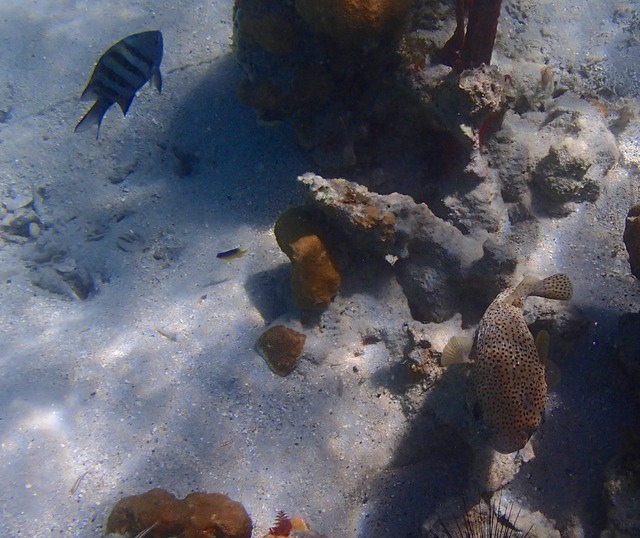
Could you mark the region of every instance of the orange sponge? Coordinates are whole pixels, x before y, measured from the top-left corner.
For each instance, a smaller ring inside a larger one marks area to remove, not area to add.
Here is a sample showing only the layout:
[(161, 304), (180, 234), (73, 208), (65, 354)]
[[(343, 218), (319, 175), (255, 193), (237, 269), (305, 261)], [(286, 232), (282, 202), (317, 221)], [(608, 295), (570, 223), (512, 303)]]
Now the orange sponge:
[(281, 376), (286, 376), (294, 369), (302, 352), (306, 339), (305, 335), (287, 327), (281, 325), (277, 325), (270, 328), (263, 332), (256, 343), (257, 350), (265, 360), (273, 372)]
[(309, 310), (327, 307), (340, 288), (341, 278), (336, 266), (325, 244), (320, 235), (319, 227), (308, 215), (303, 208), (291, 208), (283, 213), (276, 223), (274, 230), (279, 246), (292, 261), (292, 274), (291, 281), (293, 295), (297, 305), (304, 310)]
[(139, 495), (130, 496), (119, 500), (111, 511), (106, 524), (106, 533), (125, 534), (133, 535), (147, 531), (145, 535), (149, 538), (157, 538), (175, 536), (182, 538), (209, 538), (213, 536), (220, 538), (251, 538), (252, 530), (252, 522), (244, 508), (241, 504), (220, 493), (191, 493), (182, 500), (178, 500), (175, 496), (161, 488), (156, 488)]

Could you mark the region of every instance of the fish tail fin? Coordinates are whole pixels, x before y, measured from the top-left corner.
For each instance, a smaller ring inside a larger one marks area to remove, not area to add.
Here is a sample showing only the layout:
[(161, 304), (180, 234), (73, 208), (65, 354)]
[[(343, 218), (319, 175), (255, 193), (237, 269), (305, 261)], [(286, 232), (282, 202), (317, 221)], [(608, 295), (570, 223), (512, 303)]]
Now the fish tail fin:
[(449, 340), (442, 352), (441, 361), (441, 366), (449, 366), (455, 364), (466, 363), (470, 362), (469, 357), (473, 344), (473, 337), (453, 336)]
[(98, 99), (85, 115), (82, 118), (75, 127), (74, 132), (84, 132), (94, 125), (98, 125), (98, 135), (101, 122), (107, 110), (111, 105), (109, 101), (102, 99)]
[(531, 295), (558, 300), (569, 300), (572, 296), (572, 285), (568, 275), (561, 273), (557, 273), (544, 279), (535, 287), (531, 293)]

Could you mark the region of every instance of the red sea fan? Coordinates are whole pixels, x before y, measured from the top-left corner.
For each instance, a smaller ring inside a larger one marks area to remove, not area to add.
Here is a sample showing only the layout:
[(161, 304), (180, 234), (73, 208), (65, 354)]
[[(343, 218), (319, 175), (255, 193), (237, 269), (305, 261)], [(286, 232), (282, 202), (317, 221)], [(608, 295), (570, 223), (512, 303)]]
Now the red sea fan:
[(274, 526), (269, 529), (269, 533), (274, 536), (281, 537), (286, 537), (290, 536), (293, 526), (290, 518), (286, 515), (284, 511), (281, 510), (277, 512), (275, 521)]

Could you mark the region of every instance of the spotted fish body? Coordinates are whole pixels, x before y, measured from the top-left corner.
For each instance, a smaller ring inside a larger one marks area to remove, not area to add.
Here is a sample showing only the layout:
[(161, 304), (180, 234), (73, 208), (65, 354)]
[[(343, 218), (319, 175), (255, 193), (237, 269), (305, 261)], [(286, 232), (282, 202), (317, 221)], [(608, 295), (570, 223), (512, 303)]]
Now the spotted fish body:
[(128, 36), (119, 41), (112, 46), (101, 56), (81, 97), (83, 99), (96, 99), (95, 103), (75, 127), (75, 132), (82, 132), (94, 125), (98, 125), (98, 135), (100, 125), (105, 113), (114, 103), (118, 103), (125, 116), (137, 91), (148, 81), (160, 92), (162, 82), (159, 68), (163, 54), (163, 39), (161, 31), (147, 31)]
[[(469, 359), (473, 364), (471, 374), (472, 392), (471, 399), (475, 415), (483, 424), (489, 445), (501, 453), (510, 453), (521, 449), (542, 422), (547, 391), (545, 376), (545, 366), (541, 360), (533, 337), (523, 317), (522, 308), (524, 299), (531, 295), (560, 300), (568, 300), (572, 294), (572, 288), (569, 278), (563, 274), (556, 274), (543, 280), (527, 276), (516, 288), (510, 288), (500, 293), (487, 309), (479, 323), (470, 346)], [(453, 338), (443, 352), (443, 364), (454, 353), (462, 351), (465, 346)]]

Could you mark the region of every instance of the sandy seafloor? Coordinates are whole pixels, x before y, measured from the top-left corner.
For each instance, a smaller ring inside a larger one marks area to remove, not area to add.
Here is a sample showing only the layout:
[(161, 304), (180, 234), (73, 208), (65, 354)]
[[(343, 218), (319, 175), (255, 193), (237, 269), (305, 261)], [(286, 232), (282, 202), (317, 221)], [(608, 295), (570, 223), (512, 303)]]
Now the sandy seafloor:
[[(331, 537), (417, 536), (420, 525), (446, 497), (464, 492), (469, 449), (453, 444), (428, 451), (440, 457), (422, 460), (420, 443), (429, 443), (428, 418), (407, 414), (389, 379), (398, 361), (382, 345), (361, 346), (355, 330), (335, 337), (321, 365), (305, 360), (289, 378), (275, 377), (252, 347), (265, 325), (287, 311), (286, 258), (275, 242), (271, 227), (280, 212), (304, 198), (294, 179), (315, 166), (296, 143), (288, 125), (257, 126), (254, 112), (238, 103), (235, 88), (241, 74), (231, 54), (231, 0), (200, 2), (0, 0), (0, 111), (0, 191), (7, 200), (29, 192), (41, 223), (40, 237), (21, 244), (5, 240), (0, 246), (0, 537), (100, 536), (109, 510), (120, 497), (161, 486), (181, 497), (192, 491), (224, 492), (243, 503), (255, 523), (254, 536), (264, 536), (278, 509), (305, 516), (315, 529)], [(604, 466), (615, 453), (620, 432), (636, 411), (612, 357), (617, 315), (638, 310), (638, 284), (629, 274), (621, 239), (625, 213), (638, 194), (638, 175), (622, 169), (594, 207), (584, 207), (558, 224), (550, 224), (531, 260), (544, 274), (557, 268), (573, 275), (577, 305), (595, 321), (589, 341), (563, 366), (563, 382), (553, 395), (554, 409), (536, 443), (537, 458), (523, 468), (513, 485), (533, 508), (562, 524), (575, 515), (593, 537), (601, 523), (600, 491)], [(533, 59), (571, 68), (592, 62), (589, 75), (631, 97), (640, 95), (636, 45), (616, 48), (616, 8), (639, 9), (629, 2), (541, 2), (524, 30), (504, 21), (498, 49), (529, 50)], [(143, 88), (125, 119), (115, 107), (105, 116), (99, 141), (92, 132), (74, 134), (72, 129), (88, 105), (77, 100), (100, 53), (123, 36), (146, 29), (161, 29), (164, 35), (163, 93)], [(402, 325), (407, 309), (397, 285), (384, 285), (378, 290), (356, 289), (340, 299), (345, 327), (368, 321)], [(57, 275), (67, 272), (96, 287), (86, 300), (75, 299)], [(216, 252), (237, 246), (248, 247), (248, 255), (229, 264), (215, 259)], [(198, 158), (192, 174), (182, 177), (175, 152), (191, 152)], [(84, 475), (74, 494), (70, 488)]]

